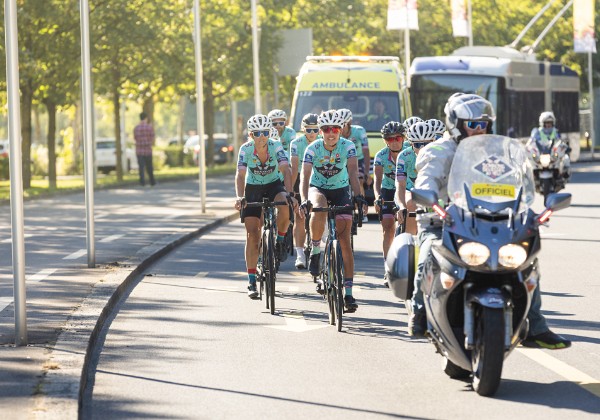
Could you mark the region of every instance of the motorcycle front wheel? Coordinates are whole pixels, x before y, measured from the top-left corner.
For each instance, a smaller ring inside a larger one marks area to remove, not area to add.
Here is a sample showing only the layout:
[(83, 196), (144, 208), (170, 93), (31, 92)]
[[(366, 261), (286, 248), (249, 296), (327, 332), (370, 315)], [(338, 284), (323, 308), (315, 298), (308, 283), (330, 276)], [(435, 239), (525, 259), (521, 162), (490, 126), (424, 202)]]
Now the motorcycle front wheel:
[(475, 346), (472, 352), (473, 388), (479, 395), (488, 396), (494, 395), (499, 386), (501, 378), (504, 356), (504, 317), (503, 310), (484, 307), (480, 307), (476, 318), (476, 327)]
[(550, 193), (554, 192), (554, 187), (553, 183), (551, 179), (544, 179), (543, 178), (541, 187), (542, 193), (544, 200), (544, 206), (546, 203), (547, 198)]

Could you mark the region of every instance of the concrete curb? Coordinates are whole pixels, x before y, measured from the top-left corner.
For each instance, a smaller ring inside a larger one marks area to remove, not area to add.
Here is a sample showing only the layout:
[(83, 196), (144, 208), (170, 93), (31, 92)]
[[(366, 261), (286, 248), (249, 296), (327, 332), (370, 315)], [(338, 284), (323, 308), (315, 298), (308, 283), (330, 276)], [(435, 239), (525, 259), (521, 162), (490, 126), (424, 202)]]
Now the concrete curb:
[(204, 226), (168, 236), (138, 251), (134, 257), (121, 264), (119, 269), (107, 275), (94, 285), (89, 295), (68, 319), (53, 348), (49, 350), (48, 358), (44, 366), (45, 375), (40, 381), (39, 391), (35, 398), (35, 406), (34, 417), (38, 419), (81, 418), (82, 399), (87, 393), (91, 393), (90, 384), (91, 362), (93, 361), (101, 333), (113, 314), (114, 309), (135, 283), (142, 272), (154, 262), (185, 243), (240, 216), (236, 212), (215, 220)]

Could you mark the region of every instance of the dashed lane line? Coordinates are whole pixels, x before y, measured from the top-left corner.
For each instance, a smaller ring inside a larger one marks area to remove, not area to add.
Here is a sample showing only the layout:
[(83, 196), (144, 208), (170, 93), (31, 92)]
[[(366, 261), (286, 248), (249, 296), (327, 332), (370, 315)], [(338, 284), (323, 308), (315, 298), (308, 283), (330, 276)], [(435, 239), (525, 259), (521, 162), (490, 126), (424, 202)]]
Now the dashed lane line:
[(64, 260), (68, 260), (77, 259), (81, 257), (87, 253), (87, 250), (85, 249), (81, 249), (71, 254), (64, 257), (63, 258)]

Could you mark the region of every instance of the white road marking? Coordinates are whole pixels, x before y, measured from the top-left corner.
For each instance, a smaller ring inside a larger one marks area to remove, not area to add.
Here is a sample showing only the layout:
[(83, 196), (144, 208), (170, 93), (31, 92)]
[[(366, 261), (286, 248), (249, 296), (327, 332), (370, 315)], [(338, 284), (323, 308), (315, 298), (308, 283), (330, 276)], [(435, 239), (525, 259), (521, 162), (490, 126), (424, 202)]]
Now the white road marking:
[(519, 348), (518, 351), (529, 358), (566, 379), (571, 382), (575, 383), (589, 392), (600, 398), (600, 381), (557, 359), (551, 356), (544, 351), (537, 349)]
[(111, 242), (115, 240), (119, 239), (125, 235), (123, 234), (118, 234), (114, 235), (111, 235), (99, 241), (103, 243)]
[(199, 272), (194, 276), (198, 278), (207, 277), (209, 273), (209, 272)]
[(293, 332), (304, 332), (323, 328), (327, 328), (328, 325), (308, 325), (302, 313), (283, 313), (281, 314), (285, 319), (287, 325), (264, 325), (265, 327), (270, 328)]
[(13, 298), (11, 297), (0, 297), (0, 312), (13, 303)]
[(81, 249), (65, 257), (62, 258), (65, 260), (77, 259), (79, 258), (87, 253), (87, 250), (85, 249)]
[[(12, 236), (11, 238), (5, 239), (1, 241), (0, 242), (1, 243), (12, 243)], [(24, 238), (29, 238), (33, 236), (33, 234), (26, 234), (25, 233)]]
[(224, 287), (216, 288), (206, 288), (204, 291), (207, 293), (215, 293), (230, 292), (239, 290), (239, 288), (235, 286), (222, 286)]
[(27, 277), (27, 281), (32, 282), (37, 282), (41, 281), (45, 279), (53, 274), (58, 270), (56, 269), (43, 269), (37, 273)]

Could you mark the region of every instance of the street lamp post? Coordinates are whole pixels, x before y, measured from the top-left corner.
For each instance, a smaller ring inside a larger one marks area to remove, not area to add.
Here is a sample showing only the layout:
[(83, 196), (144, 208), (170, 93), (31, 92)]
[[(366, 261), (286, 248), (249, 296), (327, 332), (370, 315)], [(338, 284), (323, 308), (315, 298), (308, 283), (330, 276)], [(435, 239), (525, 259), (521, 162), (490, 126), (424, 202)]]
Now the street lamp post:
[(206, 213), (206, 158), (205, 151), (204, 128), (203, 90), (203, 70), (202, 65), (201, 42), (200, 11), (199, 0), (194, 0), (194, 30), (195, 52), (196, 88), (196, 102), (197, 124), (197, 131), (199, 138), (199, 177), (201, 204), (201, 210), (203, 214)]

